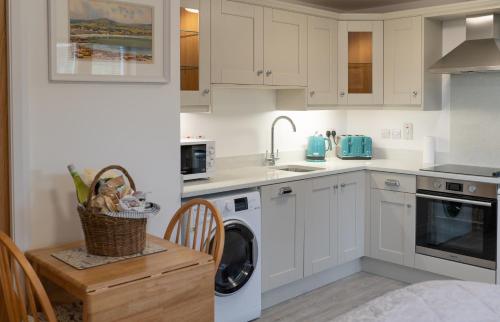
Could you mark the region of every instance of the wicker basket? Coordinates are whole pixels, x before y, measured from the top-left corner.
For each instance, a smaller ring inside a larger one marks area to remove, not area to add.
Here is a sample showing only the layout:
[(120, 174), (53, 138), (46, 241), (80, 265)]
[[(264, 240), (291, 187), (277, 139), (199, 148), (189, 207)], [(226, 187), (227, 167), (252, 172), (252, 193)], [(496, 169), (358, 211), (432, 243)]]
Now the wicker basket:
[(113, 169), (121, 171), (127, 178), (132, 189), (135, 190), (135, 183), (126, 170), (120, 166), (116, 165), (112, 165), (101, 170), (96, 176), (91, 184), (89, 196), (86, 205), (80, 205), (78, 209), (84, 233), (87, 252), (94, 255), (116, 257), (126, 256), (139, 253), (144, 250), (146, 243), (146, 230), (147, 218), (136, 218), (138, 219), (114, 217), (97, 211), (88, 206), (92, 198), (95, 194), (95, 188), (101, 176), (106, 172)]

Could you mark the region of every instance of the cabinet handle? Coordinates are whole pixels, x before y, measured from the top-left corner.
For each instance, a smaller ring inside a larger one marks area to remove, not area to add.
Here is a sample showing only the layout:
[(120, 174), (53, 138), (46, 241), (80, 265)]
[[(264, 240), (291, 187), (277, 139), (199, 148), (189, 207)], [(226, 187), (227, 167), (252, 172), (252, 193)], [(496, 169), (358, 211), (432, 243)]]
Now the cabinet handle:
[(334, 185), (333, 187), (335, 191), (336, 190), (338, 189), (338, 185)]
[(264, 72), (263, 70), (258, 70), (257, 72), (257, 76), (261, 76)]
[(407, 208), (412, 208), (412, 205), (411, 204), (407, 204)]
[(345, 95), (345, 91), (340, 91), (340, 97), (344, 97)]
[(387, 186), (394, 187), (400, 187), (400, 181), (395, 179), (386, 179), (385, 181), (385, 185)]
[(210, 89), (204, 89), (202, 93), (204, 95), (208, 95), (210, 93)]
[(418, 94), (418, 90), (417, 92), (416, 90), (412, 92), (413, 97), (416, 97)]
[(281, 187), (279, 191), (279, 195), (284, 195), (291, 194), (293, 191), (291, 187)]
[(272, 70), (268, 70), (267, 72), (266, 70), (266, 76), (268, 77), (272, 75)]
[(310, 94), (311, 98), (312, 97), (315, 95), (315, 91), (311, 91)]
[(344, 184), (343, 182), (340, 186), (341, 188), (345, 188), (346, 186), (345, 182)]

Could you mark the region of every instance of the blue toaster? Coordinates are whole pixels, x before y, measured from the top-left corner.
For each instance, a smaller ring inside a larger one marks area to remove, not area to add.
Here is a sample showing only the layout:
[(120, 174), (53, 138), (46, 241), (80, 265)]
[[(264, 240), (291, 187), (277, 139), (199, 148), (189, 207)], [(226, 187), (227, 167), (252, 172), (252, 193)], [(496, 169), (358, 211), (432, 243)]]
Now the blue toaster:
[(368, 160), (372, 158), (372, 139), (369, 137), (361, 135), (343, 135), (338, 137), (336, 149), (336, 154), (338, 158), (345, 160)]

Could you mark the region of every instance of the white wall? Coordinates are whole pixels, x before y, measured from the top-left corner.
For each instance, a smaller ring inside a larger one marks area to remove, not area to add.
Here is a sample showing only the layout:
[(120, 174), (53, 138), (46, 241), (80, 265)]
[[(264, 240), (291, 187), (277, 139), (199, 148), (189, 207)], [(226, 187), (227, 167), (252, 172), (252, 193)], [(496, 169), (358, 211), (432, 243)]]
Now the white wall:
[(157, 235), (162, 235), (170, 217), (179, 205), (180, 194), (179, 175), (179, 116), (178, 27), (178, 0), (172, 0), (171, 21), (172, 30), (171, 40), (172, 81), (166, 85), (152, 85), (53, 83), (48, 81), (48, 54), (47, 1), (11, 0), (12, 82), (14, 118), (13, 125), (15, 157), (26, 162), (14, 164), (14, 174), (26, 173), (26, 180), (15, 182), (17, 194), (13, 198), (22, 201), (23, 193), (28, 197), (29, 206), (14, 208), (16, 239), (26, 248), (40, 247), (78, 239), (82, 236), (72, 181), (66, 169), (66, 165), (74, 162), (79, 168), (88, 167), (98, 169), (107, 165), (117, 163), (127, 168), (141, 190), (152, 191), (151, 200), (156, 201), (164, 208), (160, 217), (150, 221), (149, 230)]
[(291, 117), (296, 125), (297, 133), (293, 132), (290, 123), (281, 120), (276, 126), (276, 147), (281, 151), (295, 151), (305, 149), (307, 137), (318, 131), (323, 134), (328, 130), (335, 130), (341, 133), (345, 132), (345, 111), (275, 111), (275, 96), (271, 90), (230, 89), (215, 89), (213, 100), (213, 112), (209, 114), (181, 114), (181, 137), (202, 135), (217, 141), (217, 157), (239, 156), (263, 153), (270, 148), (271, 125), (276, 116), (285, 115)]

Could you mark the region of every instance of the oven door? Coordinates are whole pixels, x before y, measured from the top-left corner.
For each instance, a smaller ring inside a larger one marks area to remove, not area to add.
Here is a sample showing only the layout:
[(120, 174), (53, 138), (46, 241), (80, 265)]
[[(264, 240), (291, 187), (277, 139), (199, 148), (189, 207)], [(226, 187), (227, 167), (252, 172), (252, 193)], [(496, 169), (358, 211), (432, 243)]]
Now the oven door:
[(184, 180), (199, 179), (207, 177), (207, 144), (197, 144), (195, 145), (181, 145), (181, 173), (183, 176)]
[(432, 256), (490, 269), (496, 269), (497, 207), (497, 199), (478, 198), (470, 199), (450, 194), (425, 191), (418, 191), (417, 196), (416, 242), (416, 253)]

